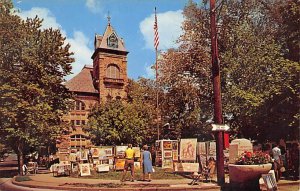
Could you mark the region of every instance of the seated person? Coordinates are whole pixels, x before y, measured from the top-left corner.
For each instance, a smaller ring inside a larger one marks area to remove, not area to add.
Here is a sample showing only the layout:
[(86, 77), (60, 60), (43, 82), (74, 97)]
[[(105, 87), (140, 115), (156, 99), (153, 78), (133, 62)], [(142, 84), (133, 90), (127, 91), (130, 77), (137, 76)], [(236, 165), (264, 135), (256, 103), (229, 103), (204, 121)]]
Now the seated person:
[(212, 178), (213, 175), (215, 170), (216, 162), (214, 158), (212, 157), (210, 157), (208, 161), (208, 165), (204, 167), (203, 172), (204, 175), (207, 181), (208, 177)]

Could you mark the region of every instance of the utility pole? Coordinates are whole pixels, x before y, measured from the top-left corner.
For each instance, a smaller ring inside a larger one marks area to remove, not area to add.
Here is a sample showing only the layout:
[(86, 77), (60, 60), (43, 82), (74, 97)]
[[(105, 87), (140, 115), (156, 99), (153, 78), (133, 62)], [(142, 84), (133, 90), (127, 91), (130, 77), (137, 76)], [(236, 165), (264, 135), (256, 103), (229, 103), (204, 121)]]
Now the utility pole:
[[(221, 124), (223, 123), (222, 114), (221, 92), (220, 81), (220, 70), (218, 56), (217, 36), (216, 25), (216, 13), (215, 0), (210, 0), (210, 13), (211, 35), (211, 40), (212, 62), (212, 73), (213, 81), (214, 103), (214, 123)], [(224, 146), (223, 132), (221, 131), (216, 131), (216, 140), (217, 174), (217, 180), (219, 185), (223, 185), (225, 183), (224, 168), (224, 161), (223, 144)]]

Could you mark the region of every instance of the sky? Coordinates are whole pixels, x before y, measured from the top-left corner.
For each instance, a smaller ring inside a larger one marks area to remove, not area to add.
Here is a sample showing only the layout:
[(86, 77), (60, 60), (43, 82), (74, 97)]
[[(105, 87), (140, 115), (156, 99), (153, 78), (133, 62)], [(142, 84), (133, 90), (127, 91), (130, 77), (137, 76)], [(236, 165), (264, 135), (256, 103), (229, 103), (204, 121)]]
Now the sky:
[(182, 11), (188, 0), (13, 0), (14, 6), (19, 12), (20, 17), (24, 19), (28, 17), (32, 18), (36, 16), (44, 20), (41, 28), (51, 28), (59, 29), (66, 38), (66, 40), (71, 46), (71, 50), (74, 54), (75, 61), (72, 65), (72, 75), (67, 76), (66, 79), (70, 79), (80, 72), (84, 65), (92, 65), (92, 61), (91, 57), (94, 51), (94, 40), (95, 34), (103, 35), (108, 22), (107, 15), (111, 17), (110, 21), (118, 36), (124, 39), (125, 44), (125, 48), (129, 51), (127, 69), (128, 77), (135, 80), (141, 77), (150, 78), (154, 78), (154, 71), (150, 68), (155, 62), (155, 52), (153, 43), (154, 33), (153, 29), (154, 21), (154, 8), (157, 7), (157, 17), (159, 37), (160, 43), (158, 49), (163, 51), (172, 48), (178, 47), (176, 41), (182, 33), (181, 25), (184, 19)]

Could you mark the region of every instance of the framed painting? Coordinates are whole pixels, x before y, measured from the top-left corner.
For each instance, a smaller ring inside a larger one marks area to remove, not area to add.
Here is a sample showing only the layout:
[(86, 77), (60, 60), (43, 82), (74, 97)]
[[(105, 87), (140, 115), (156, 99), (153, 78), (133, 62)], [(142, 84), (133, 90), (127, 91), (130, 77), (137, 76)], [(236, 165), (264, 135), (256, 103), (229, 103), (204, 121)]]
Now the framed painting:
[(206, 142), (198, 142), (198, 154), (201, 155), (206, 155), (207, 153), (206, 146)]
[(163, 149), (166, 150), (172, 150), (172, 141), (163, 141)]
[(123, 170), (124, 168), (125, 163), (125, 159), (116, 159), (115, 168), (115, 170)]
[(97, 172), (109, 172), (109, 165), (105, 164), (101, 164), (96, 166), (97, 170)]
[(88, 150), (82, 150), (78, 153), (80, 153), (80, 160), (88, 160)]
[(181, 139), (180, 144), (180, 160), (193, 161), (197, 160), (196, 159), (196, 151), (197, 139)]
[(109, 148), (105, 148), (105, 150), (104, 151), (106, 156), (112, 156), (113, 154), (113, 148), (111, 147)]
[(174, 171), (179, 172), (199, 172), (199, 163), (175, 163), (174, 166)]
[(178, 142), (176, 141), (172, 141), (172, 150), (178, 150)]
[(212, 155), (214, 155), (215, 157), (216, 153), (216, 142), (209, 142), (209, 153), (207, 154)]
[(164, 151), (164, 158), (172, 158), (172, 151)]
[(90, 167), (89, 163), (84, 163), (86, 164), (80, 164), (80, 175), (83, 176), (90, 176), (91, 174)]
[(132, 149), (133, 149), (135, 153), (135, 157), (140, 158), (141, 156), (140, 147), (132, 147)]
[(172, 169), (173, 167), (173, 165), (172, 158), (166, 158), (162, 160), (162, 169)]
[(116, 156), (120, 157), (124, 157), (125, 156), (125, 152), (128, 146), (116, 146)]
[(70, 154), (69, 158), (71, 162), (76, 162), (77, 158), (77, 157), (76, 153), (70, 153)]
[(178, 161), (178, 151), (174, 151), (173, 149), (172, 154), (173, 161)]
[(95, 148), (91, 148), (92, 156), (94, 158), (98, 158), (99, 156), (99, 148), (93, 147)]

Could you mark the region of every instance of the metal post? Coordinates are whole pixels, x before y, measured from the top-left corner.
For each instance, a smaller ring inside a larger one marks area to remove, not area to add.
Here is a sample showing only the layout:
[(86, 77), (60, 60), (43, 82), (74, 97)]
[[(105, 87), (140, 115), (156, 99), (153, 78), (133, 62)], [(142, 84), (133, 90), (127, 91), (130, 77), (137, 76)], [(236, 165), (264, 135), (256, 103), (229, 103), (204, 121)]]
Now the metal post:
[[(210, 0), (210, 8), (211, 36), (211, 40), (212, 62), (212, 73), (213, 81), (214, 103), (214, 119), (215, 123), (220, 124), (222, 124), (223, 120), (222, 119), (222, 109), (221, 96), (220, 77), (220, 73), (218, 55), (217, 37), (216, 26), (216, 15), (215, 0)], [(219, 185), (223, 185), (225, 183), (224, 168), (224, 163), (223, 142), (223, 132), (217, 130), (216, 134), (216, 138), (217, 170), (217, 180)]]
[(158, 136), (157, 140), (159, 140), (160, 135), (159, 126), (159, 103), (158, 98), (159, 100), (158, 91), (158, 73), (157, 69), (158, 70), (157, 62), (158, 52), (156, 48), (156, 61), (155, 65), (156, 79), (156, 107), (157, 123), (157, 138)]

